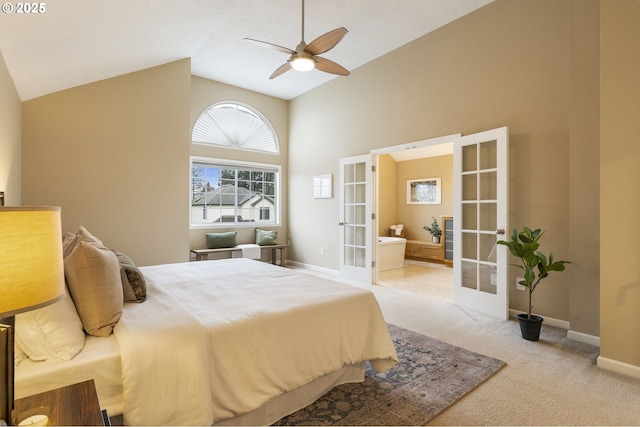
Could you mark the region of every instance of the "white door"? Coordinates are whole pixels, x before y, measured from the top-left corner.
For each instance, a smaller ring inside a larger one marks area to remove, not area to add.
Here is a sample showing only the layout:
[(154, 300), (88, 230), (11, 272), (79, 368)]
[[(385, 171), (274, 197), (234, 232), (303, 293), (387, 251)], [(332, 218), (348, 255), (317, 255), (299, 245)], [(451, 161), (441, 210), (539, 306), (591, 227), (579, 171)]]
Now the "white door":
[(371, 202), (370, 198), (372, 174), (371, 166), (372, 162), (370, 154), (360, 156), (341, 159), (340, 163), (339, 202), (340, 206), (339, 223), (340, 243), (339, 259), (340, 277), (346, 279), (370, 284), (372, 279), (371, 232)]
[(508, 229), (508, 129), (506, 127), (461, 137), (454, 142), (454, 303), (506, 320), (509, 316), (507, 276), (508, 264), (508, 253), (505, 246), (496, 245), (496, 241), (508, 237), (509, 233), (504, 234)]

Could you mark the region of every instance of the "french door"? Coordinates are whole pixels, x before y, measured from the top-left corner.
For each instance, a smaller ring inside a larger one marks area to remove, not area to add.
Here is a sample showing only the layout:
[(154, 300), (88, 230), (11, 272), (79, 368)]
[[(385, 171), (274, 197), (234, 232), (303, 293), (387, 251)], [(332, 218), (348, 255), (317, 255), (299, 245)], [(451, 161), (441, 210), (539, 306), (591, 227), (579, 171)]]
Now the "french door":
[(371, 283), (372, 277), (372, 269), (371, 206), (372, 158), (370, 154), (340, 159), (339, 200), (340, 209), (339, 218), (339, 266), (341, 278), (366, 283)]
[(506, 320), (509, 316), (507, 276), (508, 268), (506, 247), (495, 244), (498, 240), (508, 237), (508, 200), (508, 129), (505, 127), (461, 137), (454, 142), (454, 302), (458, 305), (466, 307)]

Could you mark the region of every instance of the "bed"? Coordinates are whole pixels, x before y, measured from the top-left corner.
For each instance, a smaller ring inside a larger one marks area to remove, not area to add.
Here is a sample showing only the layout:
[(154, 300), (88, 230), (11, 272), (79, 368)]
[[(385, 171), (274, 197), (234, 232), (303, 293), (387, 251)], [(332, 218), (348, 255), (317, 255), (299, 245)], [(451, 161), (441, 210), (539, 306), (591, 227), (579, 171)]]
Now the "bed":
[(51, 360), (35, 361), (23, 356), (17, 364), (15, 384), (16, 398), (92, 378), (95, 382), (101, 406), (112, 416), (123, 414), (124, 423), (134, 425), (267, 425), (307, 405), (338, 384), (363, 381), (366, 361), (378, 372), (384, 371), (397, 362), (397, 355), (376, 299), (370, 291), (254, 260), (234, 258), (228, 259), (170, 264), (138, 268), (146, 280), (146, 300), (142, 303), (125, 303), (112, 334), (105, 337), (85, 336), (83, 349), (70, 360), (60, 361)]

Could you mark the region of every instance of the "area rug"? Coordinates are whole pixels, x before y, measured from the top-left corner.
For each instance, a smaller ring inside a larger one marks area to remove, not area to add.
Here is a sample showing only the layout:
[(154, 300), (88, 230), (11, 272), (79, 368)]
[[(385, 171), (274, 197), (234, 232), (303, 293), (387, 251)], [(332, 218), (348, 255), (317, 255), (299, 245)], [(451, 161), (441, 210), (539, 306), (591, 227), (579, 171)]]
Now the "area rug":
[(346, 384), (336, 387), (312, 404), (278, 421), (275, 425), (308, 425), (325, 426), (338, 425), (397, 426), (406, 425), (415, 426), (424, 425), (500, 370), (506, 364), (502, 361), (472, 352), (390, 324), (389, 329), (399, 357), (399, 363), (386, 372), (378, 375), (367, 363), (364, 383)]

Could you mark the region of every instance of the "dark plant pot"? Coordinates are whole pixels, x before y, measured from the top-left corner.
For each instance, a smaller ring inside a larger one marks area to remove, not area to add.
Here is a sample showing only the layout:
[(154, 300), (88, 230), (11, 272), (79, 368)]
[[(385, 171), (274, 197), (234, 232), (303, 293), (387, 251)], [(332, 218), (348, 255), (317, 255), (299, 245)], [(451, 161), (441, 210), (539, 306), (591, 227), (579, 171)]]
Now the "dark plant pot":
[(544, 319), (539, 316), (532, 315), (530, 320), (526, 313), (524, 314), (518, 314), (517, 316), (519, 321), (522, 337), (527, 340), (532, 341), (538, 341), (540, 336), (541, 326)]

